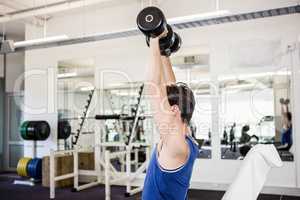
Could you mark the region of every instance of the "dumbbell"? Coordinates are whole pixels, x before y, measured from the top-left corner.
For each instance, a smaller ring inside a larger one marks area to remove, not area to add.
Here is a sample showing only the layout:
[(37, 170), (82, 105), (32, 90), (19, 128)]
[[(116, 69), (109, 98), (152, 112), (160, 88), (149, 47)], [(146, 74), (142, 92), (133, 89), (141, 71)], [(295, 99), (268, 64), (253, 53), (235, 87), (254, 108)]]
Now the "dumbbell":
[(182, 41), (179, 35), (173, 31), (171, 26), (167, 24), (166, 19), (163, 13), (159, 8), (155, 7), (149, 7), (145, 8), (138, 14), (137, 19), (137, 25), (139, 29), (146, 37), (146, 40), (148, 47), (151, 36), (153, 38), (157, 37), (167, 30), (168, 30), (168, 34), (164, 37), (159, 39), (161, 54), (167, 56), (168, 56), (172, 53), (174, 53), (179, 50)]
[(281, 98), (280, 101), (281, 104), (288, 105), (290, 102), (290, 100), (288, 99)]
[[(165, 37), (161, 38), (159, 42), (160, 46), (161, 55), (168, 56), (169, 56), (173, 53), (177, 52), (180, 49), (181, 43), (182, 42), (180, 37), (177, 33), (173, 32), (173, 31), (170, 25), (167, 25), (168, 33)], [(150, 45), (150, 36), (146, 35), (146, 42), (149, 47)]]

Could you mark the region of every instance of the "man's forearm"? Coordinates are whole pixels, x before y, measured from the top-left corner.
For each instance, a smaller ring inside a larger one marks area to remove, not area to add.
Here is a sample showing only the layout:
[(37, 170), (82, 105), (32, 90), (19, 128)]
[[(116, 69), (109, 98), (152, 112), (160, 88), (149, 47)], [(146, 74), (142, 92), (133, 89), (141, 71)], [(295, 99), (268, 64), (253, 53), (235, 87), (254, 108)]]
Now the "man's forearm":
[(161, 79), (162, 73), (161, 69), (163, 68), (160, 51), (159, 42), (157, 38), (155, 38), (150, 40), (150, 70), (149, 77), (150, 81), (154, 84), (159, 85), (161, 84)]
[(161, 56), (161, 58), (163, 65), (163, 75), (165, 80), (165, 84), (167, 85), (176, 83), (176, 79), (172, 66), (171, 62), (169, 57), (163, 56)]

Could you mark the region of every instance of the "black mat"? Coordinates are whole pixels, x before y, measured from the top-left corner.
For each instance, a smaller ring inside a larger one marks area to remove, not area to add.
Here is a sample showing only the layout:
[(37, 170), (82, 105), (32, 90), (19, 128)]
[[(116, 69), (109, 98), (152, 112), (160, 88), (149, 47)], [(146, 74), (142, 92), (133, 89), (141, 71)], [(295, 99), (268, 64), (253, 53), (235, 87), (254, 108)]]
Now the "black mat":
[[(39, 185), (32, 187), (28, 186), (16, 185), (13, 184), (14, 179), (16, 176), (12, 174), (8, 175), (3, 175), (3, 173), (0, 177), (0, 199), (3, 200), (43, 200), (49, 199), (49, 188), (45, 188)], [(84, 190), (80, 192), (71, 192), (71, 188), (59, 189), (56, 190), (56, 200), (81, 200), (85, 199), (92, 200), (105, 200), (105, 190), (104, 186), (99, 186), (90, 189)], [(193, 190), (189, 190), (189, 200), (220, 200), (225, 192), (217, 191)], [(119, 187), (113, 186), (111, 193), (111, 200), (135, 200), (140, 199), (140, 195), (135, 196), (127, 198), (124, 197), (125, 187)], [(272, 195), (261, 195), (258, 200), (300, 200), (300, 197), (289, 197), (285, 196), (280, 199), (280, 196)]]

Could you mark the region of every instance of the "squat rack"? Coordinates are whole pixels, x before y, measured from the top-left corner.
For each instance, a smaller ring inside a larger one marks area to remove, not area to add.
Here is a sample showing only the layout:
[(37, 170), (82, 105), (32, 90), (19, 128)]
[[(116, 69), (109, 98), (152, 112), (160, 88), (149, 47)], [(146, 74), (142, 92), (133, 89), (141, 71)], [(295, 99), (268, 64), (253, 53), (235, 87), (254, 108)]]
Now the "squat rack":
[[(105, 142), (105, 139), (102, 134), (105, 133), (104, 123), (100, 116), (94, 118), (99, 120), (102, 128), (98, 133), (95, 133), (95, 144), (94, 148), (95, 170), (80, 170), (78, 161), (79, 159), (78, 153), (80, 152), (80, 148), (76, 145), (73, 150), (59, 151), (50, 150), (50, 199), (55, 199), (55, 182), (71, 178), (74, 178), (74, 190), (79, 191), (105, 183), (105, 192), (106, 200), (110, 200), (111, 190), (111, 186), (115, 184), (126, 184), (126, 191), (125, 196), (130, 196), (142, 191), (142, 187), (138, 187), (132, 190), (132, 182), (142, 174), (147, 168), (150, 158), (150, 152), (151, 144), (132, 142), (136, 134), (136, 130), (139, 119), (149, 117), (149, 116), (140, 116), (140, 105), (143, 88), (139, 94), (135, 117), (125, 118), (120, 117), (120, 120), (134, 120), (128, 141), (128, 143), (124, 142)], [(55, 158), (66, 154), (73, 155), (73, 172), (59, 176), (55, 176)], [(79, 185), (79, 176), (82, 175), (96, 177), (96, 181), (91, 182), (83, 185)], [(143, 162), (139, 168), (138, 163), (138, 148), (143, 147), (145, 148), (146, 156), (145, 162)], [(122, 163), (121, 172), (118, 172), (111, 162), (112, 160), (118, 158)], [(123, 151), (115, 152), (111, 152), (107, 149), (111, 147), (119, 147), (124, 149)], [(131, 173), (131, 165), (134, 164), (136, 171)], [(131, 162), (131, 153), (134, 153), (135, 160)], [(123, 168), (125, 163), (125, 169)]]

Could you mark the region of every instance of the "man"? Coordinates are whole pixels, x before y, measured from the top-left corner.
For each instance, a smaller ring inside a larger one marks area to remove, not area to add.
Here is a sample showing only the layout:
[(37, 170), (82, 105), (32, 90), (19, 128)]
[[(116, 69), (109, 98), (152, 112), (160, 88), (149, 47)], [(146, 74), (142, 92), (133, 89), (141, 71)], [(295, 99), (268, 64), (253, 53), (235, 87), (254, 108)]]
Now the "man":
[(234, 143), (235, 137), (235, 133), (236, 123), (235, 123), (231, 126), (229, 138), (230, 142), (230, 150), (234, 152), (236, 152)]
[(283, 126), (281, 130), (281, 145), (277, 147), (278, 150), (285, 151), (289, 151), (292, 146), (293, 142), (292, 141), (292, 115), (290, 111), (289, 112), (288, 104), (286, 103), (282, 103), (281, 101), (281, 110)]
[(155, 122), (160, 135), (160, 140), (154, 151), (147, 170), (142, 197), (143, 200), (183, 200), (187, 199), (187, 193), (189, 186), (194, 162), (198, 155), (199, 150), (196, 142), (192, 139), (189, 127), (189, 123), (192, 117), (195, 105), (195, 100), (192, 92), (185, 84), (181, 83), (176, 84), (176, 79), (170, 61), (167, 57), (160, 56), (159, 37), (150, 40), (150, 49), (151, 53), (150, 58), (151, 60), (149, 78), (150, 83), (147, 89), (150, 96), (151, 106), (153, 110)]

